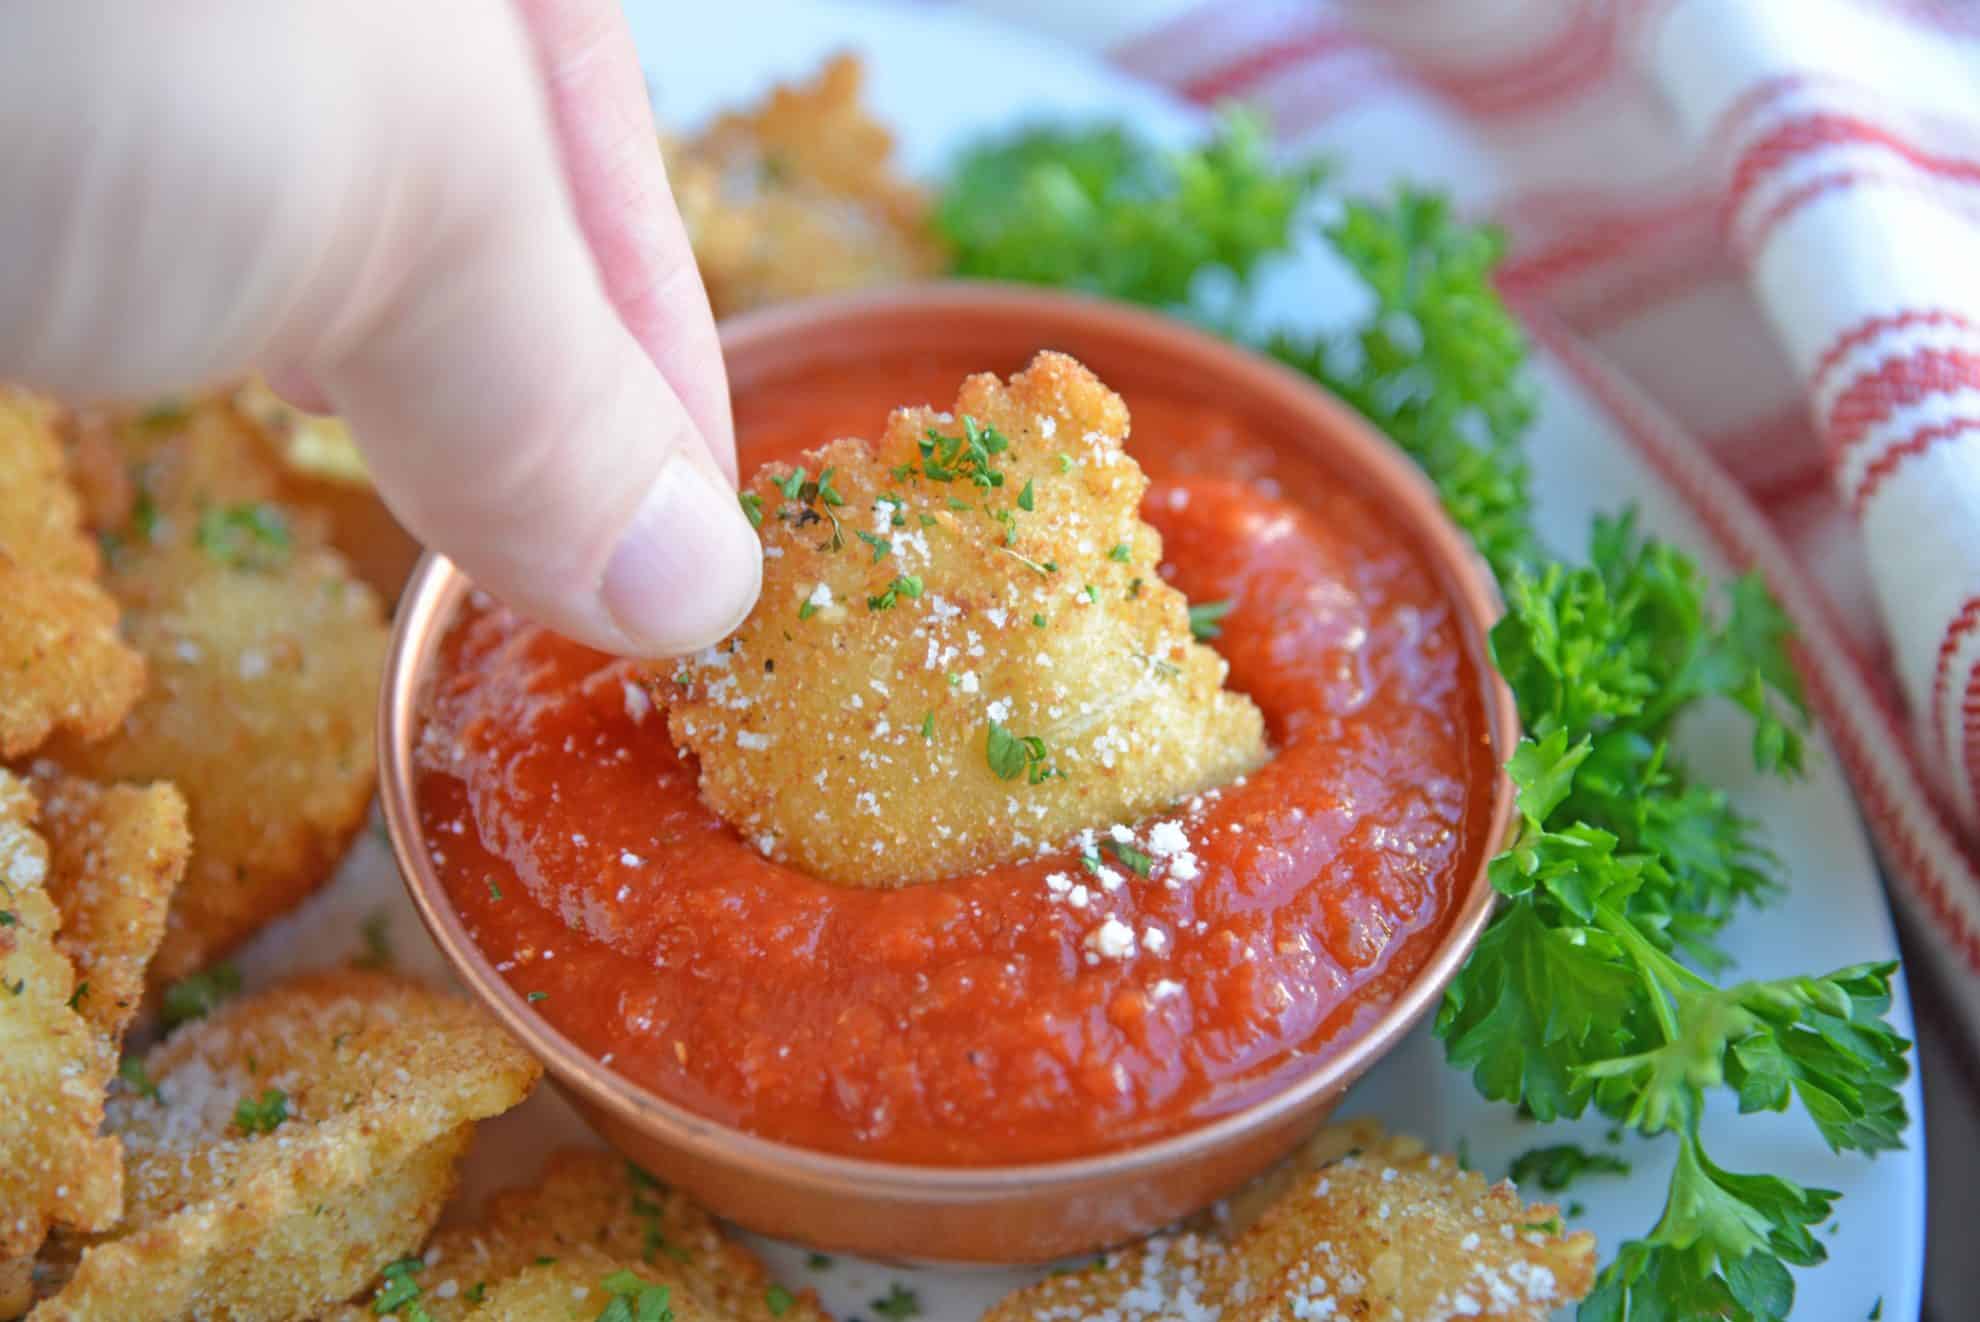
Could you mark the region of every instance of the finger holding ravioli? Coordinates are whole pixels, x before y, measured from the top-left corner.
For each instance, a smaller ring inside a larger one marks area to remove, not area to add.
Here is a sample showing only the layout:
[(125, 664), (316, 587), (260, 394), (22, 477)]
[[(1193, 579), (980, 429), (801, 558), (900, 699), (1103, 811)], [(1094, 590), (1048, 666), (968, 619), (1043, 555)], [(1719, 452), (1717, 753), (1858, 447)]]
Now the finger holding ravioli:
[(767, 466), (741, 492), (766, 545), (759, 606), (732, 638), (654, 675), (675, 739), (699, 757), (703, 797), (763, 852), (844, 884), (890, 886), (967, 872), (1054, 846), (1081, 829), (1135, 819), (1255, 768), (1265, 757), (1262, 717), (1246, 697), (1224, 689), (1226, 662), (1192, 637), (1187, 602), (1157, 574), (1162, 540), (1138, 513), (1147, 480), (1123, 448), (1130, 419), (1123, 401), (1070, 357), (1045, 352), (1007, 384), (988, 374), (966, 380), (951, 410), (897, 409), (879, 441), (839, 440), (811, 454), (803, 467)]

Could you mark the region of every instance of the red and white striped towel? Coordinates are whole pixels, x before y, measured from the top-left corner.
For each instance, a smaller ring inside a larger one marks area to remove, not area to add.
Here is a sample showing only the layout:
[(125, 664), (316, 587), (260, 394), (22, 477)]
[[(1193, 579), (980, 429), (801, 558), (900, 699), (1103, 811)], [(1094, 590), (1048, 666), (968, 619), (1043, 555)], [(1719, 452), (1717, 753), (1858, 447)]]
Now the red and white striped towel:
[(1468, 210), (1499, 219), (1511, 239), (1502, 285), (1557, 357), (1624, 373), (1690, 433), (1679, 437), (1612, 390), (1604, 402), (1735, 561), (1765, 570), (1798, 624), (1811, 698), (1847, 766), (1919, 945), (1932, 953), (1968, 1030), (1980, 1041), (1980, 483), (1980, 4), (1909, 0), (1085, 0), (975, 0), (976, 6), (1103, 51), (1118, 65), (1203, 104), (1236, 98), (1265, 108), (1286, 140), (1331, 152), (1357, 186), (1406, 177), (1448, 186)]

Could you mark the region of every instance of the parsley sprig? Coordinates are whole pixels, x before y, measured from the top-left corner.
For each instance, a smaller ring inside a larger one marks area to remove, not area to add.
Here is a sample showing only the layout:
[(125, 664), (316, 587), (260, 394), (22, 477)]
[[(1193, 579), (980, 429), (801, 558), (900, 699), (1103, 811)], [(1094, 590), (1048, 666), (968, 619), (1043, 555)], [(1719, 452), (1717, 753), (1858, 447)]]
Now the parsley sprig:
[[(1675, 723), (1705, 702), (1729, 702), (1750, 721), (1755, 765), (1784, 776), (1800, 770), (1805, 720), (1784, 617), (1758, 578), (1742, 577), (1721, 594), (1680, 549), (1641, 535), (1630, 514), (1595, 520), (1581, 562), (1558, 559), (1535, 533), (1523, 438), (1534, 416), (1524, 337), (1490, 282), (1502, 245), (1494, 232), (1457, 223), (1439, 195), (1406, 189), (1387, 201), (1338, 200), (1323, 236), (1368, 292), (1370, 306), (1357, 324), (1329, 335), (1272, 335), (1256, 345), (1350, 402), (1416, 460), (1500, 580), (1508, 611), (1492, 636), (1494, 659), (1517, 698), (1524, 734), (1509, 766), (1519, 792), (1519, 835), (1489, 871), (1501, 903), (1487, 932), (1448, 992), (1436, 1025), (1452, 1063), (1468, 1068), (1481, 1092), (1549, 1121), (1595, 1109), (1648, 1135), (1670, 1134), (1678, 1152), (1664, 1214), (1643, 1238), (1623, 1245), (1580, 1310), (1583, 1321), (1706, 1316), (1761, 1322), (1785, 1318), (1794, 1298), (1789, 1268), (1823, 1260), (1811, 1228), (1831, 1216), (1836, 1194), (1719, 1166), (1704, 1149), (1698, 1123), (1710, 1093), (1729, 1089), (1743, 1113), (1800, 1105), (1832, 1148), (1873, 1153), (1899, 1145), (1908, 1120), (1899, 1094), (1909, 1047), (1886, 1023), (1894, 964), (1865, 964), (1810, 976), (1722, 983), (1731, 960), (1718, 937), (1742, 906), (1764, 903), (1778, 891), (1777, 868), (1756, 827), (1721, 791), (1695, 778), (1670, 742)], [(1319, 207), (1320, 170), (1272, 165), (1252, 124), (1238, 119), (1200, 151), (1165, 157), (1118, 128), (1033, 130), (964, 155), (939, 213), (963, 273), (1077, 287), (1224, 322), (1202, 299), (1207, 272), (1243, 287)]]

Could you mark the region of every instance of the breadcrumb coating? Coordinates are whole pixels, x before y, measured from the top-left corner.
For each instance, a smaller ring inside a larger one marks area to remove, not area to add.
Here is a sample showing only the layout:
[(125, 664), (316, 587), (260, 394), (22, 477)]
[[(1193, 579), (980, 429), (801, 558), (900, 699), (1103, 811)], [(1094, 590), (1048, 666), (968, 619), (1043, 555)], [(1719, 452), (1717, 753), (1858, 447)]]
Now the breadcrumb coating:
[[(570, 1149), (554, 1155), (534, 1187), (511, 1189), (491, 1199), (479, 1223), (447, 1229), (434, 1237), (410, 1277), (432, 1322), (564, 1316), (530, 1311), (568, 1287), (595, 1291), (594, 1313), (606, 1300), (598, 1279), (620, 1268), (670, 1286), (678, 1322), (697, 1316), (735, 1322), (827, 1322), (812, 1293), (783, 1291), (751, 1252), (727, 1236), (705, 1211), (614, 1155), (597, 1149)], [(326, 1317), (324, 1322), (365, 1322), (378, 1295), (375, 1287)], [(529, 1270), (547, 1259), (581, 1266), (542, 1277)], [(486, 1314), (475, 1306), (484, 1297), (491, 1306), (500, 1298), (517, 1311)]]
[(136, 701), (145, 679), (142, 659), (118, 637), (118, 607), (96, 582), (101, 567), (97, 546), (83, 526), (81, 502), (70, 484), (53, 404), (0, 385), (0, 604), (0, 676), (0, 757), (15, 758), (32, 751), (59, 728), (83, 739), (100, 738), (113, 730)]
[(1442, 1322), (1461, 1318), (1495, 1322), (1539, 1322), (1586, 1294), (1594, 1282), (1595, 1242), (1588, 1232), (1565, 1233), (1554, 1205), (1523, 1205), (1510, 1183), (1492, 1184), (1410, 1139), (1387, 1136), (1367, 1121), (1325, 1129), (1298, 1155), (1233, 1201), (1223, 1224), (1155, 1236), (1084, 1270), (1050, 1277), (1001, 1301), (982, 1322), (1277, 1322), (1282, 1319), (1328, 1319), (1332, 1322)]
[(663, 142), (672, 187), (714, 309), (719, 317), (795, 298), (910, 280), (939, 273), (946, 259), (926, 221), (928, 198), (894, 172), (892, 134), (860, 102), (864, 70), (857, 57), (842, 55), (830, 60), (809, 83), (777, 86), (758, 106), (723, 115), (692, 140)]
[(1255, 768), (1265, 755), (1262, 718), (1249, 699), (1223, 688), (1228, 667), (1214, 650), (1192, 639), (1185, 600), (1158, 575), (1162, 539), (1138, 514), (1147, 479), (1123, 448), (1130, 424), (1124, 403), (1071, 357), (1044, 352), (1007, 384), (987, 373), (965, 380), (951, 410), (896, 409), (878, 442), (842, 439), (807, 455), (802, 470), (772, 464), (745, 484), (743, 499), (759, 516), (766, 559), (760, 603), (734, 636), (653, 676), (677, 743), (698, 757), (704, 799), (766, 854), (842, 884), (885, 887), (977, 870), (1054, 847), (1081, 830), (1132, 821)]
[(60, 949), (60, 913), (48, 890), (49, 848), (37, 828), (38, 805), (26, 781), (0, 768), (0, 1228), (0, 1284), (18, 1301), (24, 1263), (31, 1260), (52, 1225), (60, 1224), (83, 1230), (104, 1229), (117, 1218), (123, 1187), (117, 1139), (98, 1134), (104, 1115), (106, 1089), (117, 1065), (114, 1049), (75, 1008), (75, 971)]
[(31, 1315), (34, 1322), (77, 1322), (113, 1316), (127, 1322), (304, 1318), (356, 1291), (384, 1265), (419, 1245), (440, 1213), (474, 1123), (521, 1102), (541, 1072), (536, 1062), (477, 1008), (399, 977), (347, 970), (299, 978), (225, 1007), (153, 1048), (109, 1104), (109, 1128), (124, 1140), (127, 1207), (115, 1231), (81, 1244), (65, 1281)]

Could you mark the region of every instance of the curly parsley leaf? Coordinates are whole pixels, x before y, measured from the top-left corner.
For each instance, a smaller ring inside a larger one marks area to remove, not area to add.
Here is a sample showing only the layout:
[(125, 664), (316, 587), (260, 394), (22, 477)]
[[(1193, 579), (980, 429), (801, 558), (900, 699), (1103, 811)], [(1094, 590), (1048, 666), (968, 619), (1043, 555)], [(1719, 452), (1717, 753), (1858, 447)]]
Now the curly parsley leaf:
[[(1625, 1244), (1581, 1309), (1582, 1319), (1646, 1322), (1702, 1316), (1766, 1322), (1786, 1316), (1794, 1295), (1787, 1267), (1821, 1260), (1809, 1227), (1827, 1218), (1835, 1194), (1718, 1167), (1703, 1152), (1696, 1123), (1708, 1092), (1726, 1087), (1745, 1111), (1801, 1106), (1833, 1148), (1875, 1153), (1902, 1141), (1907, 1043), (1885, 1023), (1894, 965), (1862, 965), (1821, 975), (1719, 985), (1712, 979), (1732, 963), (1718, 936), (1737, 911), (1777, 893), (1776, 864), (1754, 824), (1719, 789), (1696, 780), (1671, 747), (1676, 723), (1706, 703), (1729, 703), (1750, 720), (1755, 766), (1785, 776), (1800, 770), (1806, 720), (1784, 615), (1757, 577), (1741, 577), (1721, 593), (1682, 550), (1640, 534), (1632, 515), (1595, 519), (1581, 563), (1557, 559), (1536, 535), (1523, 441), (1535, 411), (1523, 333), (1491, 283), (1503, 243), (1494, 231), (1460, 222), (1440, 195), (1406, 188), (1387, 201), (1342, 200), (1322, 235), (1369, 293), (1369, 311), (1344, 332), (1272, 335), (1256, 346), (1339, 395), (1411, 455), (1499, 579), (1508, 611), (1492, 637), (1494, 659), (1515, 696), (1525, 734), (1508, 765), (1520, 795), (1518, 836), (1489, 866), (1499, 911), (1441, 1004), (1436, 1031), (1485, 1096), (1522, 1106), (1543, 1121), (1596, 1109), (1647, 1134), (1671, 1131), (1680, 1151), (1664, 1215), (1646, 1238)], [(1167, 157), (1118, 129), (1040, 128), (967, 154), (940, 205), (961, 273), (1075, 287), (1205, 316), (1200, 278), (1215, 273), (1243, 293), (1267, 255), (1289, 247), (1321, 198), (1317, 169), (1270, 167), (1253, 125), (1236, 120), (1203, 152)], [(1016, 740), (1006, 737), (1001, 775), (1023, 766)], [(1555, 1154), (1535, 1174), (1574, 1165)]]
[(1186, 308), (1205, 273), (1217, 271), (1243, 286), (1265, 258), (1291, 248), (1297, 218), (1325, 175), (1316, 164), (1276, 165), (1260, 120), (1232, 112), (1207, 145), (1171, 152), (1151, 146), (1120, 125), (1095, 128), (1037, 127), (978, 145), (959, 158), (937, 207), (936, 224), (953, 248), (956, 274), (1072, 288), (1162, 307)]
[(1415, 459), (1435, 486), (1448, 512), (1468, 533), (1499, 575), (1542, 559), (1530, 516), (1529, 474), (1520, 443), (1533, 415), (1533, 391), (1524, 374), (1526, 343), (1513, 316), (1492, 290), (1491, 273), (1504, 245), (1497, 232), (1457, 222), (1445, 197), (1405, 188), (1389, 203), (1349, 200), (1324, 235), (1373, 296), (1374, 307), (1358, 326), (1342, 336), (1276, 335), (1262, 346), (1268, 353), (1318, 381), (1353, 406)]
[(1627, 1175), (1631, 1169), (1629, 1163), (1612, 1154), (1588, 1151), (1577, 1144), (1567, 1143), (1533, 1148), (1521, 1154), (1511, 1163), (1508, 1177), (1521, 1186), (1534, 1183), (1547, 1192), (1563, 1192), (1584, 1175), (1595, 1174)]

